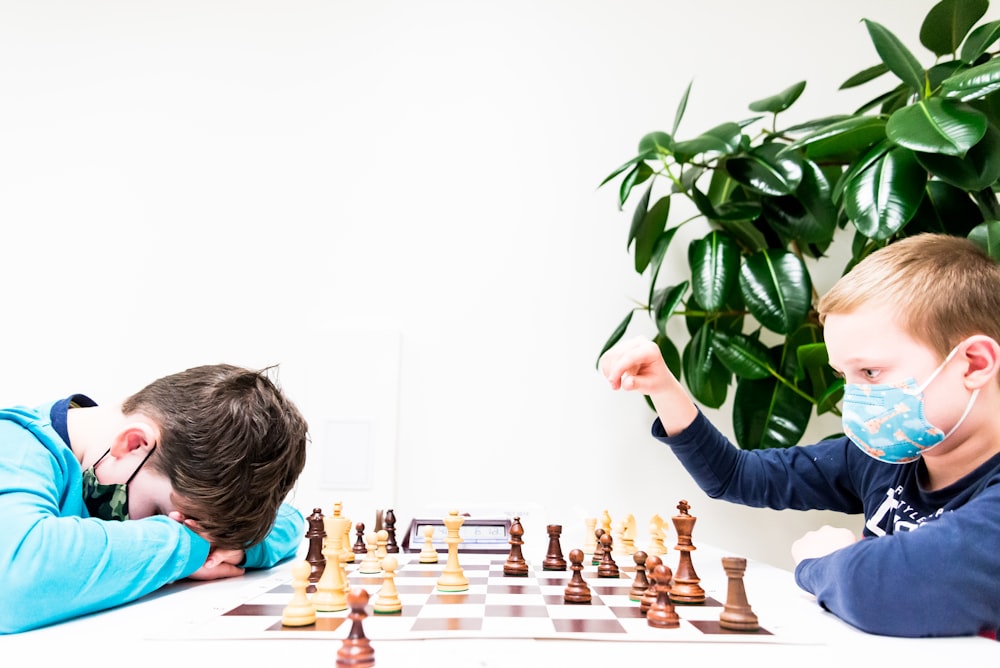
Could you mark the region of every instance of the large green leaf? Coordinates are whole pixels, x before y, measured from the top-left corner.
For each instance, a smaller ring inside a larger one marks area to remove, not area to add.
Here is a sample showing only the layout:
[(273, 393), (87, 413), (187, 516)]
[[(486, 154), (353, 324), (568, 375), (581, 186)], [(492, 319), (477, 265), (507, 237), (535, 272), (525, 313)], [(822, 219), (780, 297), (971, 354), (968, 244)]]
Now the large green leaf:
[(891, 115), (886, 126), (886, 136), (897, 144), (915, 151), (961, 156), (982, 138), (989, 123), (985, 115), (969, 106), (949, 100), (934, 97), (922, 100), (897, 111)]
[(725, 162), (725, 169), (734, 180), (762, 194), (776, 196), (792, 194), (803, 177), (799, 159), (792, 153), (783, 153), (783, 145), (771, 143), (754, 147), (746, 155), (729, 158)]
[(962, 157), (929, 153), (916, 153), (917, 160), (926, 170), (943, 181), (968, 191), (982, 190), (990, 187), (1000, 179), (1000, 130), (991, 124), (984, 137)]
[(800, 81), (782, 91), (777, 94), (752, 102), (749, 106), (750, 111), (759, 112), (778, 113), (787, 109), (800, 97), (806, 86), (806, 81)]
[(915, 214), (922, 198), (927, 176), (911, 150), (897, 147), (888, 151), (844, 185), (844, 209), (859, 232), (869, 238), (881, 241), (887, 240), (902, 228)]
[(657, 330), (661, 336), (667, 337), (666, 326), (668, 321), (684, 297), (690, 284), (686, 279), (678, 284), (657, 290), (650, 304), (652, 308)]
[(746, 257), (740, 271), (740, 290), (748, 310), (764, 327), (778, 334), (787, 334), (795, 330), (803, 321), (811, 308), (812, 286), (809, 274), (802, 260), (794, 254), (782, 249), (772, 248)]
[(980, 98), (1000, 89), (1000, 58), (994, 58), (981, 64), (959, 72), (943, 81), (941, 85), (941, 93), (944, 98), (966, 101)]
[(639, 154), (649, 156), (664, 155), (669, 153), (674, 143), (673, 137), (669, 134), (660, 131), (656, 131), (647, 134), (640, 139), (638, 150)]
[(642, 273), (648, 266), (656, 248), (658, 242), (665, 229), (666, 222), (669, 215), (670, 203), (670, 196), (668, 195), (659, 199), (644, 215), (635, 234), (634, 265), (637, 273)]
[(992, 21), (978, 27), (970, 33), (962, 47), (960, 56), (962, 61), (970, 65), (974, 64), (1000, 37), (1000, 21)]
[(756, 379), (769, 377), (772, 373), (772, 367), (767, 347), (757, 339), (741, 333), (728, 333), (716, 331), (713, 338), (713, 348), (715, 356), (734, 374), (741, 378)]
[(678, 379), (682, 378), (683, 373), (680, 353), (671, 339), (661, 334), (653, 339), (660, 349), (661, 355), (672, 374)]
[(983, 223), (975, 228), (967, 237), (976, 243), (995, 260), (1000, 262), (1000, 221), (989, 221)]
[(883, 75), (889, 71), (888, 67), (883, 63), (878, 64), (867, 68), (851, 76), (840, 85), (839, 89), (842, 90), (853, 88), (875, 79)]
[(727, 297), (734, 289), (737, 283), (740, 263), (740, 250), (728, 235), (713, 230), (705, 237), (690, 242), (688, 256), (691, 272), (691, 285), (694, 298), (708, 311), (719, 311), (725, 307)]
[(988, 0), (940, 0), (926, 15), (919, 32), (920, 43), (938, 56), (955, 53), (968, 32), (985, 13), (989, 6)]
[(934, 179), (927, 182), (924, 197), (915, 215), (906, 226), (905, 231), (908, 236), (924, 232), (965, 236), (969, 234), (975, 226), (983, 221), (983, 215), (967, 191), (938, 179)]
[(914, 91), (920, 92), (924, 90), (925, 82), (924, 70), (920, 63), (900, 40), (890, 31), (880, 24), (867, 19), (863, 19), (876, 50), (884, 63), (901, 81)]
[(689, 82), (680, 100), (676, 111), (671, 134), (675, 136), (685, 112), (693, 82)]
[(665, 230), (656, 241), (651, 256), (648, 267), (650, 271), (649, 282), (650, 289), (649, 302), (652, 303), (657, 283), (658, 276), (668, 249), (672, 240), (679, 228), (680, 227), (673, 227)]
[(644, 162), (641, 162), (636, 165), (627, 173), (623, 179), (619, 189), (619, 208), (622, 208), (629, 197), (632, 189), (649, 179), (653, 174), (652, 168)]
[(715, 361), (712, 351), (712, 341), (714, 333), (711, 327), (706, 325), (697, 330), (685, 347), (682, 357), (683, 372), (692, 395), (696, 401), (709, 408), (718, 408), (725, 402), (728, 386), (733, 376), (724, 365)]
[(829, 124), (793, 142), (784, 149), (785, 152), (801, 149), (808, 158), (816, 161), (851, 160), (860, 153), (885, 137), (886, 120), (876, 116), (853, 116)]
[(735, 392), (732, 417), (734, 435), (738, 445), (743, 449), (783, 448), (795, 446), (802, 438), (812, 412), (812, 404), (794, 393), (774, 378), (756, 380), (739, 380)]
[(602, 348), (595, 363), (595, 368), (599, 368), (601, 356), (622, 339), (635, 313), (635, 308), (627, 314), (627, 315), (618, 325), (613, 332)]

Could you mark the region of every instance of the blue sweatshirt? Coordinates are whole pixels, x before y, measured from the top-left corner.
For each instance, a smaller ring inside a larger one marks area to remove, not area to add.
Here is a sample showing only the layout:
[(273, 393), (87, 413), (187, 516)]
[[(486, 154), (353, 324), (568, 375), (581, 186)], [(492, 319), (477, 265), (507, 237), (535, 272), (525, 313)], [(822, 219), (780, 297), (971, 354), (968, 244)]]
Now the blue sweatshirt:
[[(69, 403), (68, 399), (41, 407), (0, 409), (0, 609), (0, 633), (16, 633), (133, 601), (171, 582), (189, 576), (205, 564), (210, 544), (182, 524), (163, 516), (118, 522), (91, 518), (82, 500), (82, 470), (67, 441), (60, 433)], [(305, 520), (299, 511), (289, 505), (283, 506), (266, 540), (247, 550), (244, 565), (249, 568), (269, 567), (295, 554), (304, 534)], [(94, 405), (84, 395), (76, 395), (81, 401)]]
[(819, 604), (859, 630), (876, 634), (905, 637), (985, 635), (994, 638), (1000, 623), (1000, 454), (952, 485), (930, 492), (920, 483), (926, 476), (923, 460), (901, 465), (883, 463), (865, 454), (846, 438), (827, 440), (814, 445), (745, 451), (731, 444), (700, 412), (692, 424), (680, 434), (667, 437), (658, 418), (652, 426), (653, 437), (668, 445), (707, 496), (754, 507), (807, 510), (818, 509), (865, 515), (863, 539), (828, 556), (800, 561), (794, 572), (797, 585), (816, 596)]

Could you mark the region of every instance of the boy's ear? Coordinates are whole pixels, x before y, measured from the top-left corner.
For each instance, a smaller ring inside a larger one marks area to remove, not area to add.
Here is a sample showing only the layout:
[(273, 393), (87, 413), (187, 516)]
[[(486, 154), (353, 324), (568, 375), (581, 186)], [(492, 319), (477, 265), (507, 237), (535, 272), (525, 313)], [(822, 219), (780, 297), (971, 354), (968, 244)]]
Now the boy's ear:
[(124, 457), (138, 449), (149, 450), (155, 444), (155, 436), (148, 425), (140, 422), (133, 422), (128, 424), (117, 433), (111, 446), (111, 455), (117, 458)]
[(966, 340), (963, 354), (968, 366), (965, 375), (966, 386), (970, 389), (976, 389), (994, 381), (1000, 371), (1000, 344), (991, 337), (984, 335), (974, 335)]

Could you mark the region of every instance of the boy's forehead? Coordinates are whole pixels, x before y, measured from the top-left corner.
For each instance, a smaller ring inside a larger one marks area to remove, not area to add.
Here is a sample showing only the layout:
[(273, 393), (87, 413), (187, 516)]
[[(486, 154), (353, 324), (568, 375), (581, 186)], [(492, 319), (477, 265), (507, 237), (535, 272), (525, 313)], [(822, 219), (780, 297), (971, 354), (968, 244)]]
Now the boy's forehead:
[(898, 311), (887, 303), (870, 303), (846, 313), (831, 313), (826, 316), (824, 324), (824, 336), (831, 364), (845, 363), (855, 359), (867, 359), (871, 357), (890, 353), (917, 343), (903, 327), (897, 315)]

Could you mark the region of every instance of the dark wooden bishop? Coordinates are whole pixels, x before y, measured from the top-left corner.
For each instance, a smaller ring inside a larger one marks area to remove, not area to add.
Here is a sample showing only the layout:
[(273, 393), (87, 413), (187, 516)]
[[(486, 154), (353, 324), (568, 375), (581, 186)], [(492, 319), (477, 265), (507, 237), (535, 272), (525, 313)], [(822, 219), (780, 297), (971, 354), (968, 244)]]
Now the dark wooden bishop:
[(549, 538), (548, 549), (542, 565), (544, 570), (553, 571), (565, 571), (567, 568), (567, 563), (563, 556), (560, 540), (562, 529), (561, 525), (547, 524), (547, 531)]
[(592, 597), (589, 586), (583, 578), (582, 575), (584, 556), (583, 550), (577, 549), (572, 549), (569, 554), (571, 577), (564, 591), (564, 600), (566, 603), (579, 604), (587, 604), (591, 603)]
[(529, 571), (528, 565), (522, 554), (522, 550), (524, 529), (520, 522), (519, 517), (514, 517), (509, 531), (511, 537), (509, 541), (511, 546), (508, 558), (504, 565), (503, 572), (505, 576), (527, 576)]
[(367, 615), (365, 609), (369, 599), (367, 591), (362, 588), (354, 588), (348, 593), (347, 600), (350, 611), (348, 617), (352, 623), (350, 630), (337, 653), (336, 666), (340, 667), (363, 668), (371, 668), (375, 666), (374, 650), (369, 640), (364, 633), (362, 621)]
[(397, 542), (396, 535), (396, 518), (392, 509), (388, 509), (385, 514), (384, 519), (384, 528), (387, 532), (388, 536), (386, 546), (385, 548), (387, 553), (399, 553), (400, 549)]

